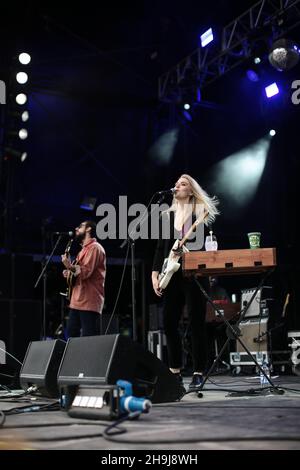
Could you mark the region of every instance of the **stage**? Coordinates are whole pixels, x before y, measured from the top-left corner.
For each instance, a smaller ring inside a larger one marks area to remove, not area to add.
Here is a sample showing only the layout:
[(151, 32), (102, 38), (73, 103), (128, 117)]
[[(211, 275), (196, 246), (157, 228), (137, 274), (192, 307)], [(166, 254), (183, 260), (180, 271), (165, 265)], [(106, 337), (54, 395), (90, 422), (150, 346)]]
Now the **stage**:
[[(98, 451), (177, 450), (191, 451), (210, 450), (300, 450), (300, 377), (285, 375), (272, 377), (274, 384), (285, 392), (281, 395), (271, 393), (261, 396), (256, 396), (254, 390), (260, 390), (259, 378), (254, 376), (241, 376), (237, 377), (216, 375), (210, 378), (203, 389), (203, 397), (199, 398), (193, 393), (185, 395), (181, 401), (153, 405), (148, 414), (142, 414), (137, 420), (125, 421), (110, 432), (114, 433), (121, 428), (126, 432), (103, 438), (103, 431), (115, 421), (100, 421), (70, 418), (66, 411), (39, 411), (8, 415), (0, 431), (0, 448), (12, 450), (91, 450)], [(5, 397), (6, 392), (1, 392), (1, 411), (28, 404), (28, 402), (11, 403)], [(252, 390), (248, 396), (227, 396), (233, 390), (239, 392)], [(52, 403), (50, 399), (35, 401), (31, 404), (35, 406)], [(184, 383), (188, 385), (190, 377), (184, 377)]]

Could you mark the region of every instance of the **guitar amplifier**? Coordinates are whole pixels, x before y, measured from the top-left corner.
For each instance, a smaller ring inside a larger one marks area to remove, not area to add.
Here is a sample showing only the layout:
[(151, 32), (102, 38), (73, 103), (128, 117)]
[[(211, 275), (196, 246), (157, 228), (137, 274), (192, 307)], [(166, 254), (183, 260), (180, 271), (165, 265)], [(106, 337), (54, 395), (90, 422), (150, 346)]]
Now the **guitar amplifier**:
[[(268, 318), (263, 318), (258, 320), (256, 319), (250, 319), (246, 321), (240, 322), (239, 326), (241, 333), (240, 338), (245, 345), (251, 352), (256, 351), (268, 351)], [(236, 351), (239, 352), (245, 352), (245, 351), (241, 344), (236, 340)]]
[[(266, 309), (270, 307), (270, 302), (274, 300), (270, 297), (272, 286), (264, 286), (258, 290), (244, 317), (245, 318), (259, 317), (261, 315), (266, 315)], [(241, 307), (244, 308), (248, 305), (256, 289), (253, 288), (241, 290), (242, 295), (241, 296)]]

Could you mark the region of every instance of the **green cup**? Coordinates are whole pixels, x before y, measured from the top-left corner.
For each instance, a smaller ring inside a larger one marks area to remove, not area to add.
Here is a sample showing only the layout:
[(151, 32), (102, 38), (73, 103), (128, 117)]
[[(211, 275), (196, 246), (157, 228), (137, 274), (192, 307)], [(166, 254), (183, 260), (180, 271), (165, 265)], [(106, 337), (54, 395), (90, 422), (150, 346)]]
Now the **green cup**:
[(249, 241), (250, 249), (255, 249), (260, 248), (260, 241), (261, 233), (259, 232), (251, 232), (247, 234), (248, 236)]

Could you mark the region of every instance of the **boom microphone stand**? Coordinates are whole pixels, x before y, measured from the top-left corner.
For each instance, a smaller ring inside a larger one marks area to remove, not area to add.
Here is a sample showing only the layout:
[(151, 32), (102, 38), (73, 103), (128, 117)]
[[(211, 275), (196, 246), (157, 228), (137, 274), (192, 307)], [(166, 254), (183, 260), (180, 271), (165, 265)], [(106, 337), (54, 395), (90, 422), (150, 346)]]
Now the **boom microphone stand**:
[(250, 300), (244, 310), (241, 311), (241, 317), (235, 325), (231, 325), (227, 319), (223, 316), (220, 311), (213, 302), (198, 280), (196, 275), (194, 276), (194, 280), (197, 285), (206, 299), (216, 312), (217, 316), (221, 317), (223, 321), (227, 327), (227, 339), (213, 363), (200, 386), (197, 390), (199, 398), (203, 397), (201, 392), (204, 386), (211, 374), (215, 368), (216, 364), (223, 353), (230, 339), (236, 339), (251, 358), (257, 367), (265, 377), (270, 386), (273, 393), (282, 394), (284, 392), (274, 385), (270, 377), (267, 376), (263, 368), (257, 361), (253, 355), (249, 350), (244, 343), (240, 338), (240, 331), (238, 325), (245, 315), (256, 295), (258, 291), (262, 286), (264, 284), (265, 280), (273, 270), (273, 269), (263, 276), (260, 283), (256, 288)]
[(135, 256), (135, 240), (133, 237), (141, 227), (149, 218), (157, 207), (152, 208), (149, 215), (148, 209), (155, 195), (159, 194), (160, 196), (156, 204), (160, 205), (164, 199), (167, 192), (156, 192), (151, 198), (148, 204), (141, 221), (137, 225), (131, 232), (121, 245), (120, 248), (122, 249), (128, 244), (130, 245), (131, 253), (131, 285), (132, 307), (132, 337), (133, 341), (137, 341), (136, 322), (136, 272), (135, 263), (136, 265)]
[(62, 235), (59, 235), (50, 255), (48, 257), (45, 255), (43, 267), (41, 272), (33, 288), (37, 288), (42, 277), (43, 277), (43, 320), (42, 333), (43, 331), (42, 339), (46, 340), (46, 307), (47, 285), (47, 268), (62, 237)]

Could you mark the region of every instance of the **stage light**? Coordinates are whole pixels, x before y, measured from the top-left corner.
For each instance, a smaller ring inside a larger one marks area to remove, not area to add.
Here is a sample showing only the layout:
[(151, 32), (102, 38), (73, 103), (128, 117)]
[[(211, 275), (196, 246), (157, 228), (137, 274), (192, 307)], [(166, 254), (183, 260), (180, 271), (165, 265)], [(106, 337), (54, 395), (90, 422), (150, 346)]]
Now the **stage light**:
[(269, 56), (269, 62), (275, 69), (279, 71), (283, 71), (288, 70), (292, 68), (298, 63), (300, 51), (296, 44), (292, 41), (287, 39), (282, 38), (274, 42), (271, 49)]
[(178, 141), (179, 132), (179, 128), (174, 128), (167, 131), (158, 138), (153, 144), (149, 150), (149, 157), (157, 164), (161, 166), (168, 165), (171, 161), (174, 153), (175, 147)]
[(276, 135), (276, 131), (273, 129), (272, 128), (269, 132), (269, 135), (272, 137)]
[(213, 167), (211, 176), (212, 182), (212, 190), (217, 192), (218, 195), (223, 195), (231, 209), (232, 215), (234, 215), (233, 206), (237, 209), (247, 205), (255, 195), (264, 170), (271, 141), (270, 135), (267, 135), (253, 144), (227, 157)]
[(8, 131), (8, 135), (12, 138), (19, 137), (19, 139), (23, 140), (27, 139), (28, 135), (28, 133), (27, 129), (23, 128), (22, 128), (17, 131), (18, 130), (12, 130)]
[(25, 140), (28, 136), (28, 132), (27, 129), (21, 128), (23, 129), (20, 129), (18, 133), (19, 137), (21, 140)]
[(29, 113), (26, 109), (26, 111), (23, 111), (21, 115), (21, 119), (23, 122), (27, 122), (29, 119)]
[(9, 116), (11, 116), (17, 119), (19, 119), (23, 122), (25, 122), (29, 120), (29, 113), (26, 109), (25, 111), (10, 111), (8, 112)]
[(254, 82), (258, 82), (260, 78), (259, 77), (258, 73), (255, 70), (249, 69), (246, 72), (247, 77), (250, 81)]
[(27, 152), (22, 151), (18, 150), (8, 147), (5, 148), (5, 153), (16, 158), (20, 160), (20, 162), (24, 162), (26, 159), (28, 155)]
[(27, 53), (22, 53), (20, 54), (19, 55), (19, 62), (24, 65), (28, 65), (29, 64), (31, 60), (31, 56)]
[(256, 82), (257, 82), (261, 79), (262, 73), (262, 66), (261, 61), (262, 63), (260, 56), (252, 52), (251, 60), (248, 62), (251, 62), (247, 66), (246, 75), (249, 81)]
[(267, 98), (270, 98), (278, 94), (279, 94), (279, 89), (276, 83), (277, 82), (275, 82), (265, 87), (265, 91)]
[(183, 113), (184, 117), (189, 121), (192, 122), (192, 116), (188, 111), (184, 110)]
[(23, 93), (21, 93), (16, 96), (16, 100), (17, 104), (22, 105), (24, 105), (27, 101), (27, 95)]
[(185, 103), (184, 105), (184, 109), (187, 110), (189, 110), (191, 106), (189, 105), (191, 104)]
[(16, 75), (16, 79), (19, 84), (25, 84), (28, 80), (28, 74), (24, 72), (18, 72)]
[(202, 47), (204, 47), (209, 44), (209, 43), (213, 41), (214, 38), (212, 28), (209, 28), (207, 31), (200, 36), (201, 44)]
[(26, 159), (28, 155), (27, 152), (22, 152), (21, 156), (20, 157), (21, 162), (24, 162)]
[(97, 200), (97, 198), (93, 197), (87, 197), (89, 196), (85, 197), (81, 203), (80, 208), (87, 211), (93, 211), (95, 208)]

